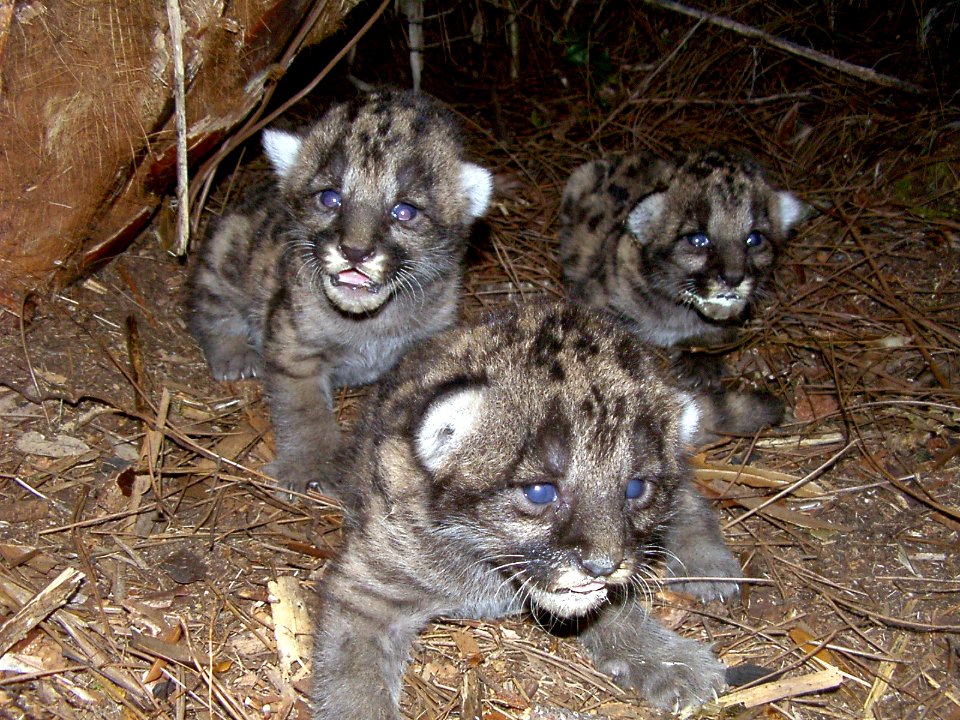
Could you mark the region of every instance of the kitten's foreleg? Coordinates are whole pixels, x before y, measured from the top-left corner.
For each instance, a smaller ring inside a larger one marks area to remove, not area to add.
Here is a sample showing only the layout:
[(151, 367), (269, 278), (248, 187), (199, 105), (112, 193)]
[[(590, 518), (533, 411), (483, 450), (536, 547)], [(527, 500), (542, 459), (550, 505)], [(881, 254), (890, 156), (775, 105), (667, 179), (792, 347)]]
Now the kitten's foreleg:
[[(674, 514), (670, 519), (663, 540), (667, 554), (666, 569), (672, 577), (702, 577), (733, 578), (742, 576), (742, 567), (724, 543), (716, 516), (709, 504), (692, 485), (691, 481), (684, 481), (677, 489)], [(671, 583), (670, 587), (696, 596), (704, 600), (733, 598), (739, 594), (739, 586), (736, 582), (719, 580), (692, 580), (687, 582)]]
[(340, 440), (339, 426), (331, 406), (331, 391), (329, 378), (318, 368), (311, 372), (292, 373), (281, 368), (270, 367), (266, 385), (269, 397), (272, 421), (276, 438), (276, 457), (266, 470), (288, 489), (303, 493), (309, 485), (326, 494), (335, 494), (336, 479), (339, 473), (333, 462)]
[(700, 704), (712, 698), (723, 686), (725, 666), (715, 658), (708, 647), (696, 641), (684, 638), (669, 630), (647, 615), (641, 606), (630, 600), (632, 604), (629, 608), (607, 606), (579, 637), (581, 641), (591, 654), (598, 668), (611, 676), (618, 685), (636, 690), (655, 706), (666, 708)]
[(325, 577), (321, 611), (318, 618), (313, 670), (314, 686), (313, 693), (314, 711), (313, 720), (400, 720), (399, 701), (403, 672), (413, 641), (425, 622), (393, 600), (374, 594), (341, 573), (334, 572)]

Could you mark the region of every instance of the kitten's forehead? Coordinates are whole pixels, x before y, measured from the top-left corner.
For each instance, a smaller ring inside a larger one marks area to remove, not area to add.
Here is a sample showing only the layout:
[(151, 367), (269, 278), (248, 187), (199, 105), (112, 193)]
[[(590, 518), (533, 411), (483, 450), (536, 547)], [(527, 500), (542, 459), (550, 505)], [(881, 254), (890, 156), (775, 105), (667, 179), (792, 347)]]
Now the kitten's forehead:
[(642, 454), (654, 460), (677, 454), (679, 405), (676, 393), (665, 385), (657, 361), (633, 337), (613, 323), (581, 309), (558, 306), (501, 318), (464, 338), (462, 348), (451, 348), (458, 359), (453, 366), (465, 361), (484, 367), (485, 382), (502, 417), (490, 421), (489, 432), (537, 440), (532, 446), (558, 458), (559, 449), (604, 462), (623, 461), (624, 456)]
[(459, 137), (451, 118), (432, 100), (406, 92), (383, 92), (357, 102), (335, 107), (310, 131), (304, 161), (316, 168), (324, 168), (337, 161), (358, 175), (375, 177), (407, 175), (400, 180), (430, 182), (422, 173), (436, 173), (439, 168), (445, 166), (452, 172), (460, 149)]
[(672, 206), (682, 232), (697, 230), (718, 237), (726, 235), (739, 240), (754, 229), (770, 230), (769, 199), (774, 191), (759, 165), (750, 158), (723, 151), (706, 151), (694, 154), (677, 171), (674, 182), (668, 192), (668, 204)]

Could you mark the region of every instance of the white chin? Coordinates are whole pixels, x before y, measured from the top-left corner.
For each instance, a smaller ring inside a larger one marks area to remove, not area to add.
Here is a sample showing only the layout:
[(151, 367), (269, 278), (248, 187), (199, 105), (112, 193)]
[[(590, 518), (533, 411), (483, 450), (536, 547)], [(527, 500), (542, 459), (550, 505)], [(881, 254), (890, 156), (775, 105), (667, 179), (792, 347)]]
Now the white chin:
[(380, 286), (376, 291), (372, 291), (362, 286), (353, 286), (342, 284), (336, 285), (328, 278), (324, 278), (324, 290), (330, 302), (343, 312), (354, 314), (370, 313), (380, 308), (391, 295), (386, 287)]
[(740, 317), (746, 308), (746, 301), (741, 298), (733, 299), (706, 299), (702, 297), (690, 294), (687, 298), (690, 302), (701, 314), (710, 319), (717, 321), (724, 321), (736, 319)]
[(579, 593), (570, 591), (552, 592), (535, 589), (530, 594), (531, 599), (536, 606), (557, 617), (566, 618), (581, 616), (600, 606), (608, 597), (608, 589), (604, 587), (591, 592)]

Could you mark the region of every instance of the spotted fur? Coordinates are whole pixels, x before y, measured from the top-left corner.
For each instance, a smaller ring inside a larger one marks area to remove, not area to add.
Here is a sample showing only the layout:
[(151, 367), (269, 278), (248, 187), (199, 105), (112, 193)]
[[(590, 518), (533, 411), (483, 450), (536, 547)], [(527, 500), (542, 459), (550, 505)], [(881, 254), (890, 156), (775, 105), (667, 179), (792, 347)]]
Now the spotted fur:
[(269, 469), (286, 487), (301, 490), (312, 480), (324, 491), (340, 470), (329, 463), (338, 445), (338, 427), (331, 408), (334, 387), (370, 383), (394, 365), (410, 345), (450, 325), (455, 318), (468, 227), (488, 206), (492, 184), (489, 172), (464, 160), (459, 133), (449, 114), (434, 101), (414, 93), (388, 90), (334, 106), (302, 134), (266, 130), (262, 143), (276, 175), (275, 181), (257, 189), (249, 201), (228, 213), (200, 250), (189, 279), (189, 324), (218, 380), (264, 377), (277, 439), (277, 457)]
[[(802, 215), (802, 203), (791, 193), (775, 189), (754, 159), (725, 149), (693, 152), (674, 160), (638, 155), (595, 160), (574, 170), (563, 192), (560, 237), (564, 280), (570, 299), (615, 313), (643, 340), (674, 351), (680, 379), (692, 387), (703, 386), (719, 393), (720, 361), (709, 353), (735, 340), (737, 332), (761, 298), (777, 258), (789, 234)], [(747, 433), (780, 420), (783, 404), (770, 396), (751, 394), (730, 398), (717, 394), (718, 416), (727, 416), (728, 424), (721, 429)], [(757, 403), (748, 417), (739, 417), (735, 411), (752, 397)]]
[(509, 311), (471, 327), (446, 331), (411, 352), (383, 382), (370, 402), (353, 448), (345, 546), (323, 575), (314, 664), (314, 720), (396, 719), (404, 665), (417, 633), (434, 617), (498, 617), (531, 609), (544, 623), (570, 622), (600, 669), (661, 707), (703, 701), (723, 684), (724, 667), (707, 648), (660, 626), (638, 602), (653, 586), (651, 563), (664, 559), (669, 574), (691, 578), (679, 587), (707, 599), (735, 595), (740, 567), (723, 543), (713, 514), (688, 481), (683, 445), (695, 431), (698, 411), (688, 396), (668, 386), (654, 356), (611, 318), (584, 308), (550, 304)]

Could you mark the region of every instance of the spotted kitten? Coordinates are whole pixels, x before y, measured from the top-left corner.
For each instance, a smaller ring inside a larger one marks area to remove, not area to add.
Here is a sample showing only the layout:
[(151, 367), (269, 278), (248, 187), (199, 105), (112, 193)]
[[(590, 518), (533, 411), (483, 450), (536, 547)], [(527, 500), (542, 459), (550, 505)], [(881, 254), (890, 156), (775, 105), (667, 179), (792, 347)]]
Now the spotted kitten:
[[(571, 299), (610, 311), (625, 320), (633, 332), (646, 341), (675, 351), (680, 379), (692, 387), (705, 387), (718, 393), (718, 404), (731, 406), (721, 422), (726, 431), (751, 433), (763, 426), (780, 422), (783, 403), (764, 393), (720, 394), (721, 362), (709, 353), (735, 340), (739, 328), (762, 297), (764, 287), (787, 236), (802, 215), (802, 203), (789, 192), (776, 190), (759, 165), (748, 156), (725, 150), (705, 150), (668, 160), (642, 154), (591, 161), (574, 170), (563, 193), (560, 237), (565, 286)], [(680, 352), (695, 349), (705, 352)]]
[(738, 592), (739, 565), (724, 545), (714, 515), (689, 482), (683, 446), (695, 429), (698, 411), (689, 397), (667, 386), (652, 354), (611, 318), (582, 307), (553, 305), (512, 310), (473, 327), (448, 330), (417, 348), (379, 385), (352, 449), (344, 548), (323, 575), (314, 664), (314, 720), (396, 720), (404, 666), (416, 635), (434, 617), (492, 618), (532, 610), (542, 622), (569, 621), (601, 670), (661, 707), (704, 701), (723, 685), (725, 668), (705, 646), (668, 630), (647, 614), (637, 599), (650, 594), (653, 561), (663, 559), (671, 575), (692, 578), (679, 587), (704, 598), (730, 597)]
[(276, 176), (275, 182), (255, 191), (252, 198), (226, 215), (200, 250), (189, 279), (188, 322), (217, 380), (262, 377), (267, 388), (277, 441), (277, 457), (268, 469), (288, 488), (302, 491), (310, 481), (326, 491), (340, 471), (329, 462), (340, 440), (331, 406), (334, 387), (372, 383), (391, 367), (412, 344), (450, 325), (454, 320), (469, 225), (486, 210), (493, 186), (487, 170), (465, 161), (456, 123), (435, 101), (411, 92), (380, 91), (355, 101), (335, 105), (302, 134), (265, 130), (262, 143)]

